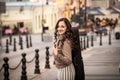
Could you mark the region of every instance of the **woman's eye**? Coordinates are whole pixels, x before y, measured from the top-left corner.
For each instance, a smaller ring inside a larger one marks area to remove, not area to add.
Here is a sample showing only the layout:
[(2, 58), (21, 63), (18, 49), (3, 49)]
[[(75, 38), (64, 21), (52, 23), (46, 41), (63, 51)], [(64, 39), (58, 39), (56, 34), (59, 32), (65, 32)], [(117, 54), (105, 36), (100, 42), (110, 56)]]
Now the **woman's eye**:
[(58, 26), (58, 28), (64, 28), (64, 26)]
[(63, 28), (64, 28), (64, 26), (60, 26)]

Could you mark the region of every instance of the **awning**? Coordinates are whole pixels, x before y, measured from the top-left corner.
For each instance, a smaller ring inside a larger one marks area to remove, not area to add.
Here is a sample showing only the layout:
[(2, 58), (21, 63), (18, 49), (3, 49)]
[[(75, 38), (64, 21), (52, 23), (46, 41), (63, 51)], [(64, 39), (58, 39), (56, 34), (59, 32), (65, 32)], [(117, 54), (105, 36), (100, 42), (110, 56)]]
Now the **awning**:
[(113, 8), (111, 7), (107, 8), (106, 10), (110, 11), (110, 13), (120, 13), (120, 12), (119, 12)]
[(99, 11), (100, 7), (96, 7), (92, 8), (87, 8), (87, 14), (94, 15), (103, 15), (105, 14), (100, 11), (100, 9)]
[(93, 7), (95, 8), (87, 8), (87, 12), (88, 14), (99, 15), (104, 15), (115, 14), (119, 14), (120, 12), (111, 7), (107, 8)]
[(114, 7), (111, 8), (113, 9), (118, 13), (120, 14), (120, 7), (119, 9)]
[(100, 8), (99, 11), (100, 11), (104, 14), (107, 15), (112, 13), (108, 10), (104, 8)]

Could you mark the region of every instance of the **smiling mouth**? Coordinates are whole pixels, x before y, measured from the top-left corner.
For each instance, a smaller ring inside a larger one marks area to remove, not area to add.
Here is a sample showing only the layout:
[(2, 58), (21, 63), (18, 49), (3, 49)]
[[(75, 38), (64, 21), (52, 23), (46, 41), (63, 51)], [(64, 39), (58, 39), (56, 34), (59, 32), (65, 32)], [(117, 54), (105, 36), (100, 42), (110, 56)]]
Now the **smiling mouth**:
[(64, 32), (61, 30), (57, 31), (60, 32)]

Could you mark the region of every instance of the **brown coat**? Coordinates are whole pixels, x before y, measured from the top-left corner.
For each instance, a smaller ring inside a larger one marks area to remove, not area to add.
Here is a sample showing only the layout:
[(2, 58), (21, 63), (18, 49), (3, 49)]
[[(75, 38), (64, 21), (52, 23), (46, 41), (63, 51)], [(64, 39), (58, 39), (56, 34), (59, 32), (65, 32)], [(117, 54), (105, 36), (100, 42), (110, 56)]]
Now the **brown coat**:
[(57, 47), (56, 45), (56, 49), (54, 46), (54, 52), (55, 64), (58, 69), (61, 68), (63, 68), (70, 65), (72, 62), (72, 51), (70, 41), (66, 39), (64, 42), (62, 49), (58, 47), (60, 46), (58, 45)]

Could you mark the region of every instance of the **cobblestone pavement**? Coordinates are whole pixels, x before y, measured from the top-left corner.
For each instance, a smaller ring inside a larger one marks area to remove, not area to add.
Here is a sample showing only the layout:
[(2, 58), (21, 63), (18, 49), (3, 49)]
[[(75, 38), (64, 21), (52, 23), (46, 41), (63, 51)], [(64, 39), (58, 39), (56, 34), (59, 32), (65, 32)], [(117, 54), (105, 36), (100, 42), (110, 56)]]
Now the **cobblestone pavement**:
[[(84, 63), (85, 74), (86, 80), (120, 80), (120, 76), (119, 67), (118, 67), (120, 63), (120, 40), (114, 40), (112, 43), (112, 45), (105, 44), (101, 46), (97, 45), (93, 47), (90, 48), (83, 51), (82, 52), (83, 59)], [(53, 66), (52, 68), (48, 70), (44, 73), (40, 75), (37, 76), (33, 79), (31, 80), (56, 80), (57, 78), (57, 69)], [(97, 44), (97, 42), (95, 43)]]
[[(17, 41), (16, 47), (17, 45), (17, 50), (15, 53), (13, 50), (13, 44), (9, 46), (9, 53), (5, 53), (6, 45), (5, 47), (6, 39), (8, 39), (8, 37), (4, 37), (2, 40), (2, 48), (0, 48), (0, 65), (1, 63), (0, 68), (1, 68), (3, 63), (4, 63), (3, 59), (4, 57), (8, 57), (9, 59), (9, 66), (10, 68), (14, 68), (18, 65), (22, 58), (22, 53), (26, 53), (26, 60), (28, 61), (32, 60), (35, 56), (35, 49), (39, 49), (39, 61), (40, 71), (41, 73), (45, 72), (45, 68), (43, 67), (45, 67), (46, 55), (46, 48), (48, 45), (50, 54), (51, 55), (52, 55), (52, 46), (53, 42), (42, 42), (41, 39), (41, 35), (39, 34), (33, 34), (32, 36), (31, 34), (32, 40), (32, 45), (34, 46), (27, 48), (26, 47), (26, 39), (24, 35), (22, 36), (23, 40), (23, 49), (21, 50), (19, 45), (17, 44), (19, 43), (18, 36), (14, 36), (15, 39), (16, 37), (16, 43)], [(27, 70), (26, 68), (27, 74), (28, 80), (29, 80), (35, 77), (38, 74), (34, 74), (35, 66), (35, 60), (30, 63), (27, 63)], [(9, 76), (10, 80), (12, 79), (13, 80), (20, 80), (22, 69), (22, 65), (20, 65), (17, 69), (13, 70), (9, 70), (10, 75)], [(3, 77), (3, 75), (4, 71), (2, 68), (2, 71), (0, 73), (0, 80), (3, 80), (4, 75)], [(53, 61), (53, 58), (49, 59), (51, 60), (51, 64), (50, 62), (51, 65)], [(53, 56), (51, 56), (49, 56), (51, 57)]]
[[(118, 67), (120, 63), (120, 40), (116, 40), (114, 36), (114, 33), (112, 33), (112, 43), (110, 46), (108, 43), (108, 36), (104, 36), (103, 39), (103, 44), (101, 47), (99, 44), (99, 36), (96, 37), (96, 42), (95, 40), (94, 45), (92, 48), (91, 46), (85, 50), (82, 51), (83, 60), (84, 62), (85, 74), (86, 80), (120, 80), (120, 73)], [(28, 80), (56, 80), (57, 78), (57, 70), (53, 64), (52, 48), (52, 46), (53, 42), (41, 42), (41, 35), (39, 34), (35, 34), (37, 35), (32, 35), (31, 34), (32, 38), (33, 47), (27, 48), (26, 47), (25, 36), (23, 36), (24, 46), (23, 44), (24, 48), (23, 50), (20, 50), (20, 48), (17, 43), (17, 52), (14, 52), (13, 49), (13, 45), (10, 46), (10, 51), (7, 55), (5, 52), (5, 44), (7, 37), (3, 38), (2, 40), (3, 46), (1, 50), (0, 48), (0, 69), (3, 63), (4, 63), (3, 60), (4, 57), (8, 57), (9, 59), (9, 63), (10, 67), (15, 67), (20, 61), (22, 57), (21, 56), (21, 55), (24, 51), (27, 55), (26, 57), (27, 61), (30, 61), (35, 55), (35, 49), (39, 49), (39, 60), (40, 70), (41, 74), (34, 74), (35, 66), (35, 61), (31, 62), (32, 63), (27, 63), (27, 67), (26, 72), (27, 70), (27, 76)], [(20, 80), (21, 74), (21, 69), (22, 71), (21, 65), (15, 70), (9, 70), (10, 73), (9, 78), (10, 76), (10, 80)], [(48, 46), (51, 48), (49, 49), (50, 55), (50, 59), (49, 57), (50, 63), (50, 69), (45, 69), (46, 55), (46, 51), (45, 47)], [(4, 76), (3, 75), (4, 71), (3, 69), (0, 73), (0, 80), (3, 80)], [(16, 40), (18, 44), (18, 37), (19, 36), (14, 36), (17, 40)], [(117, 27), (116, 31), (120, 31), (120, 27)]]
[[(120, 60), (120, 40), (116, 40), (114, 34), (114, 32), (113, 32), (111, 37), (112, 41), (111, 39), (112, 44), (110, 46), (108, 43), (108, 36), (104, 36), (102, 40), (103, 40), (103, 44), (101, 47), (99, 44), (99, 37), (97, 37), (95, 43), (94, 41), (94, 45), (92, 48), (91, 46), (85, 50), (82, 51), (83, 60), (84, 62), (85, 76), (86, 80), (120, 80), (120, 74), (119, 70)], [(53, 67), (45, 72), (45, 73), (38, 75), (34, 78), (31, 80), (56, 80), (57, 78), (57, 70), (54, 65)], [(115, 32), (119, 32), (120, 31), (120, 27), (118, 27), (120, 26), (116, 27)]]

